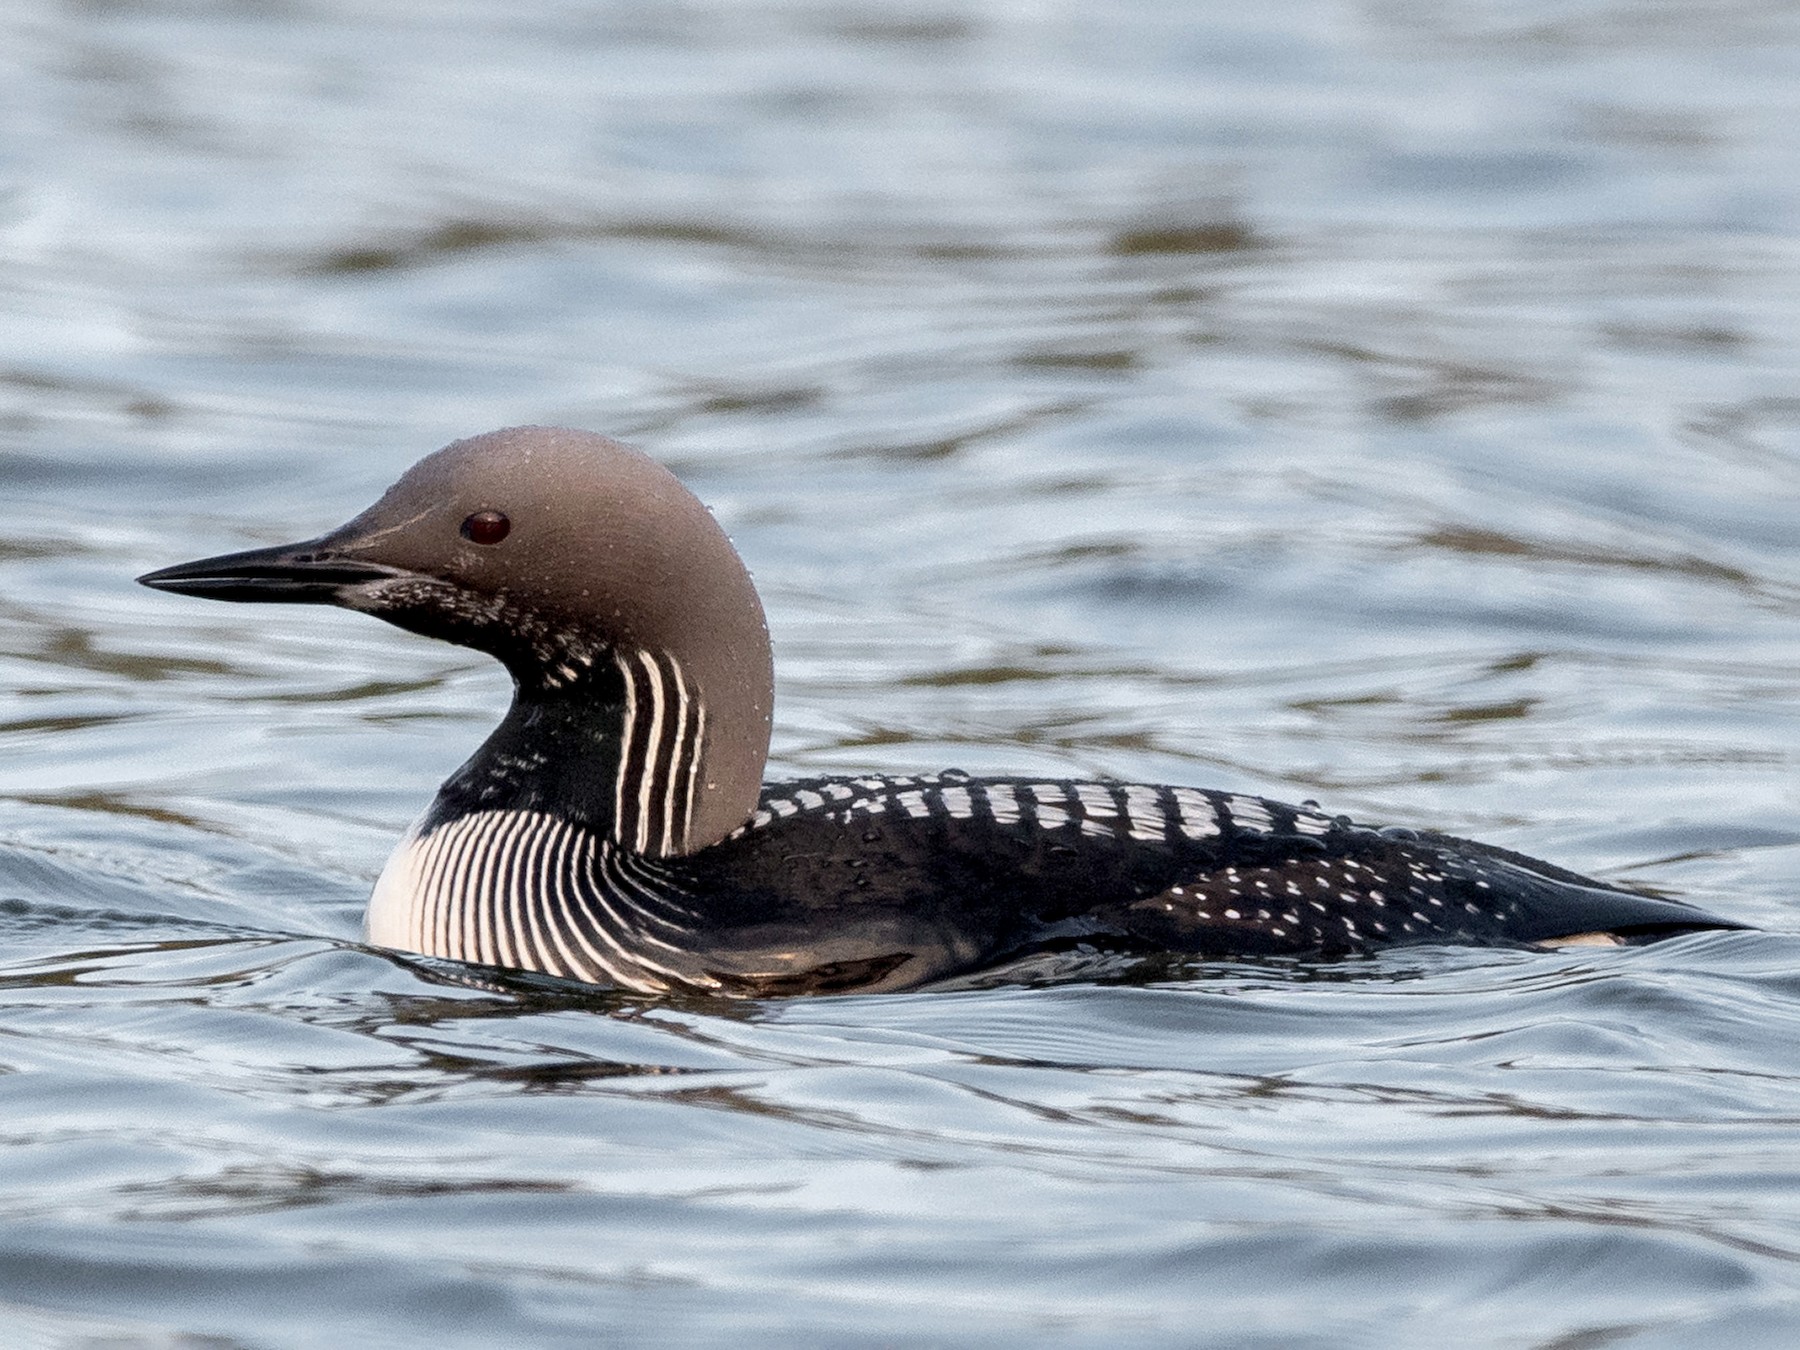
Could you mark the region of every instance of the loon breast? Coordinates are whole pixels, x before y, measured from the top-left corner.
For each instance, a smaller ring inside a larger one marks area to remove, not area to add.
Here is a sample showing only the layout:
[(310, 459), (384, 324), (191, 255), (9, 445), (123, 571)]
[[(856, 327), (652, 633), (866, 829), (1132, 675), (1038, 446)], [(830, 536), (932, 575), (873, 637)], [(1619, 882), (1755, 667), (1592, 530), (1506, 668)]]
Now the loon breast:
[(1077, 949), (1144, 955), (1345, 954), (1405, 943), (1534, 944), (1584, 936), (1626, 940), (1738, 925), (1678, 902), (1635, 894), (1507, 850), (1428, 831), (1372, 828), (1307, 806), (1185, 786), (957, 774), (841, 776), (764, 785), (773, 701), (773, 661), (760, 602), (740, 559), (711, 514), (665, 469), (637, 451), (588, 432), (527, 426), (459, 441), (416, 464), (372, 508), (319, 539), (170, 566), (140, 579), (152, 587), (223, 600), (335, 604), (495, 656), (515, 678), (515, 698), (500, 726), (446, 783), (379, 876), (367, 914), (369, 940), (386, 948), (634, 990), (766, 995), (910, 989)]
[(647, 859), (547, 811), (476, 811), (428, 829), (416, 825), (394, 852), (375, 885), (366, 915), (366, 934), (373, 945), (492, 966), (535, 971), (577, 981), (645, 991), (708, 987), (711, 983), (688, 956), (701, 934), (698, 918), (683, 907), (678, 887)]

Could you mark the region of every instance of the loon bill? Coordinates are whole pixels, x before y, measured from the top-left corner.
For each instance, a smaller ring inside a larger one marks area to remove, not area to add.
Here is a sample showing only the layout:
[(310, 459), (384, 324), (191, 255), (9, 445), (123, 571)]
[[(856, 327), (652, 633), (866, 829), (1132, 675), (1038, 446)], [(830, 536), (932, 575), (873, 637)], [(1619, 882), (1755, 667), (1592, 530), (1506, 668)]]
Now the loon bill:
[(318, 539), (171, 566), (139, 578), (153, 588), (224, 600), (335, 604), (495, 656), (513, 676), (516, 695), (502, 724), (445, 784), (385, 867), (368, 905), (368, 939), (382, 947), (632, 989), (752, 996), (904, 989), (1095, 949), (1122, 954), (1340, 954), (1399, 944), (1497, 945), (1654, 937), (1737, 925), (1681, 903), (1637, 895), (1508, 851), (1431, 832), (1372, 828), (1315, 810), (1233, 793), (1109, 781), (873, 775), (763, 784), (774, 696), (771, 650), (761, 603), (737, 554), (714, 518), (672, 474), (641, 453), (589, 431), (522, 426), (459, 441), (419, 462), (362, 515)]

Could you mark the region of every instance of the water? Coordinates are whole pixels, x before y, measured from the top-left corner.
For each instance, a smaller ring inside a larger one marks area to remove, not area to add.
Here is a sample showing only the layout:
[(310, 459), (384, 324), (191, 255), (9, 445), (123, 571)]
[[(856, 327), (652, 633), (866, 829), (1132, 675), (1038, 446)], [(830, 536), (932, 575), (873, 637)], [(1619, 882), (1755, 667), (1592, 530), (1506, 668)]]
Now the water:
[[(0, 22), (0, 477), (9, 507), (0, 576), (0, 1344), (223, 1346), (599, 1344), (1424, 1346), (1781, 1345), (1800, 1339), (1800, 660), (1800, 15), (1782, 3), (985, 4), (778, 0), (762, 4), (26, 3)], [(1335, 963), (1200, 964), (1139, 982), (735, 1005), (480, 987), (357, 944), (362, 900), (397, 834), (500, 713), (505, 680), (478, 659), (348, 615), (213, 607), (132, 587), (148, 567), (334, 525), (442, 441), (523, 420), (621, 433), (682, 472), (731, 529), (766, 595), (782, 671), (773, 774), (871, 769), (1096, 774), (1247, 790), (1476, 836), (1697, 902), (1766, 930), (1564, 955), (1423, 949)]]

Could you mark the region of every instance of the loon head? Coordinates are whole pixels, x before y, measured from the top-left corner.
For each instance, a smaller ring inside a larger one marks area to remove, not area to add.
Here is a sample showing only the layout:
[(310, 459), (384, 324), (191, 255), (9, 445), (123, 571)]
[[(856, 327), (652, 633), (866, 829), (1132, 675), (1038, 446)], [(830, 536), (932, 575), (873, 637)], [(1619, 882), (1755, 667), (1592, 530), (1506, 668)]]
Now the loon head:
[(685, 828), (667, 851), (692, 852), (721, 840), (755, 809), (769, 744), (773, 691), (771, 651), (763, 611), (747, 571), (714, 517), (669, 471), (639, 452), (594, 432), (519, 426), (458, 441), (418, 462), (371, 507), (344, 525), (310, 541), (219, 556), (154, 571), (138, 579), (152, 588), (223, 600), (332, 604), (374, 615), (408, 630), (488, 652), (508, 667), (524, 706), (582, 697), (591, 672), (625, 668), (628, 688), (639, 663), (658, 700), (677, 701), (693, 732), (696, 792)]

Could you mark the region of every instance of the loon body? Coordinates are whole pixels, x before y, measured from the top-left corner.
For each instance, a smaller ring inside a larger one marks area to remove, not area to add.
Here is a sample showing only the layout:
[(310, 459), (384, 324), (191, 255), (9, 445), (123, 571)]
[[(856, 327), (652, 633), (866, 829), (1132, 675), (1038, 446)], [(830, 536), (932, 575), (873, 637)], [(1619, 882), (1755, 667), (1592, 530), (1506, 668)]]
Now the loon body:
[(644, 991), (699, 991), (746, 996), (900, 989), (996, 970), (1078, 949), (1121, 954), (1339, 954), (1404, 943), (1529, 944), (1593, 937), (1624, 940), (1736, 925), (1684, 904), (1638, 895), (1504, 850), (1427, 831), (1371, 828), (1304, 806), (1188, 787), (962, 775), (833, 777), (763, 785), (773, 694), (772, 658), (762, 608), (746, 571), (714, 518), (671, 474), (640, 453), (590, 432), (526, 426), (461, 440), (421, 461), (363, 515), (312, 542), (220, 556), (149, 573), (145, 585), (218, 599), (335, 604), (495, 655), (514, 677), (515, 697), (504, 722), (446, 784), (385, 867), (367, 911), (370, 942), (394, 949)]

